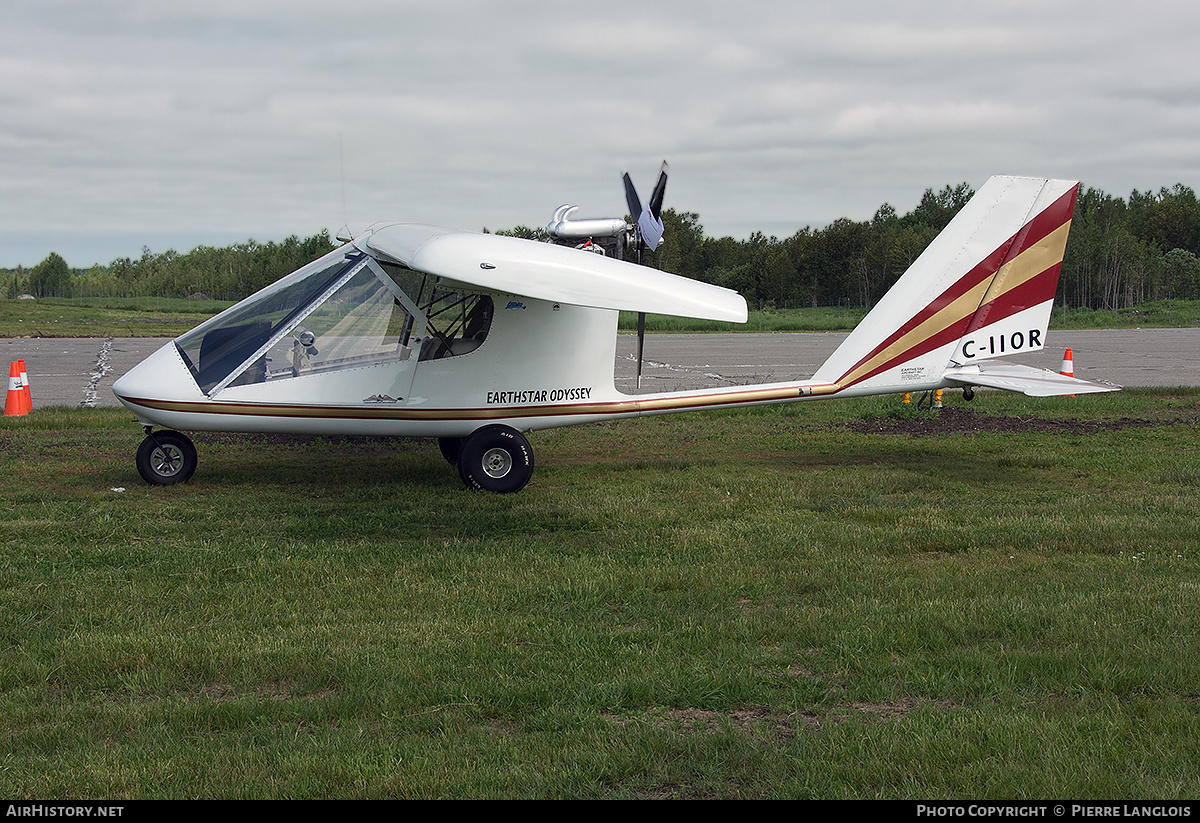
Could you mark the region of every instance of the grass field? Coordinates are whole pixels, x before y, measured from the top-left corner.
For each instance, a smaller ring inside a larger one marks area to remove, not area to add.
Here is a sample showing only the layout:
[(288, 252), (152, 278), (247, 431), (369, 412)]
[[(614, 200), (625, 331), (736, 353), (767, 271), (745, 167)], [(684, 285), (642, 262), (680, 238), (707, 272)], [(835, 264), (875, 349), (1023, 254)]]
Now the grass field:
[(6, 509), (0, 579), (0, 714), (4, 738), (0, 793), (9, 799), (264, 798), (1195, 798), (1200, 792), (1200, 616), (1200, 391), (1178, 389), (1039, 401), (982, 391), (970, 406), (951, 396), (940, 414), (881, 398), (610, 423), (535, 434), (535, 480), (519, 495), (470, 494), (427, 441), (196, 434), (201, 466), (187, 486), (146, 487), (132, 465), (140, 431), (120, 410), (49, 410), (0, 422), (0, 485)]
[[(124, 300), (105, 300), (101, 306), (73, 300), (46, 299), (35, 301), (0, 300), (0, 337), (176, 337), (231, 304), (230, 302), (141, 297)], [(647, 316), (647, 331), (685, 333), (752, 331), (763, 332), (850, 331), (867, 313), (860, 307), (812, 307), (760, 309), (752, 306), (746, 324), (740, 324), (656, 315)], [(1116, 311), (1095, 311), (1088, 309), (1055, 309), (1050, 322), (1051, 329), (1186, 327), (1200, 326), (1200, 301), (1154, 301), (1135, 308)], [(620, 329), (630, 332), (638, 327), (636, 313), (621, 312)]]
[(950, 394), (941, 413), (877, 398), (637, 420), (534, 434), (535, 479), (517, 496), (469, 493), (429, 441), (196, 434), (201, 464), (190, 484), (155, 489), (142, 484), (132, 462), (141, 433), (123, 410), (48, 410), (0, 422), (0, 485), (5, 512), (0, 580), (1, 797), (22, 798), (1074, 798), (1175, 799), (1200, 797), (1200, 391), (1139, 391), (1041, 400), (981, 391), (971, 405)]
[[(866, 309), (859, 307), (795, 307), (787, 309), (777, 307), (763, 308), (751, 305), (746, 324), (740, 324), (657, 315), (647, 316), (646, 327), (649, 332), (689, 333), (750, 331), (761, 332), (850, 331), (866, 316)], [(1054, 309), (1049, 324), (1051, 329), (1179, 328), (1200, 326), (1200, 301), (1177, 300), (1167, 301), (1161, 300), (1146, 303), (1137, 307), (1117, 310), (1095, 310), (1084, 308)], [(621, 312), (620, 328), (628, 332), (637, 328), (637, 313)]]
[(0, 337), (76, 337), (80, 338), (131, 337), (176, 337), (232, 304), (215, 301), (192, 301), (167, 299), (141, 298), (123, 305), (117, 304), (100, 306), (81, 304), (65, 300), (45, 299), (33, 301), (0, 300)]

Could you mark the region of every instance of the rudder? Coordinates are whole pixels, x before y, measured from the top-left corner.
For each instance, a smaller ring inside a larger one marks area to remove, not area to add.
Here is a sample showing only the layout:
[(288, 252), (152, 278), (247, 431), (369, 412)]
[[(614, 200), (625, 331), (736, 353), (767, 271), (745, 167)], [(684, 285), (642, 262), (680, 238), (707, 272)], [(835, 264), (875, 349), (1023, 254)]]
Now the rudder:
[(835, 393), (857, 394), (918, 390), (938, 386), (947, 368), (1005, 354), (1030, 351), (1043, 347), (1079, 183), (1036, 178), (992, 177), (927, 248), (818, 371), (813, 381), (837, 386)]

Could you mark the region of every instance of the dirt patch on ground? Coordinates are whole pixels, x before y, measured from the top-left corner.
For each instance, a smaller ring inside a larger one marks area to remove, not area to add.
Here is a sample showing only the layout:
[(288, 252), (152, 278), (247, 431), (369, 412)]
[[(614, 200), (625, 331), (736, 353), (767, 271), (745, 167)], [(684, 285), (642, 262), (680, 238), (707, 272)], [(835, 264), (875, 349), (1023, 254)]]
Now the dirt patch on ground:
[(743, 707), (724, 712), (710, 711), (693, 708), (656, 708), (636, 717), (609, 717), (610, 721), (617, 725), (640, 723), (694, 733), (714, 733), (730, 729), (746, 735), (782, 740), (793, 739), (802, 729), (815, 729), (848, 722), (872, 723), (900, 721), (924, 705), (939, 710), (948, 710), (954, 708), (948, 701), (927, 702), (905, 698), (891, 703), (856, 703), (819, 711), (778, 712), (764, 707)]
[(429, 450), (434, 440), (430, 438), (415, 438), (400, 436), (370, 435), (322, 435), (251, 433), (198, 432), (191, 437), (197, 444), (216, 445), (303, 447), (325, 444), (337, 446), (340, 450), (349, 452), (366, 451), (377, 453), (381, 451), (402, 452)]
[(846, 428), (858, 433), (892, 434), (916, 437), (955, 434), (1002, 433), (1033, 433), (1040, 432), (1078, 434), (1085, 434), (1164, 425), (1195, 424), (1200, 421), (1200, 412), (1168, 419), (1122, 418), (1107, 420), (1055, 419), (983, 414), (955, 408), (944, 408), (913, 418), (883, 417), (848, 424)]

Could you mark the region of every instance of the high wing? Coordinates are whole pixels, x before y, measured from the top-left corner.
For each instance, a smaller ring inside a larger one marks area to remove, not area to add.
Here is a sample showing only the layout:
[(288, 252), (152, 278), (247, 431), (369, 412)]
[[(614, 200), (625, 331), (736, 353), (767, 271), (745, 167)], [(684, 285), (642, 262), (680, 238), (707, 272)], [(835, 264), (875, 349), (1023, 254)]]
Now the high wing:
[(743, 323), (748, 319), (745, 299), (735, 291), (586, 251), (506, 236), (459, 231), (418, 224), (394, 223), (373, 226), (353, 241), (371, 253), (383, 256), (415, 270), (476, 289), (586, 307), (641, 312)]

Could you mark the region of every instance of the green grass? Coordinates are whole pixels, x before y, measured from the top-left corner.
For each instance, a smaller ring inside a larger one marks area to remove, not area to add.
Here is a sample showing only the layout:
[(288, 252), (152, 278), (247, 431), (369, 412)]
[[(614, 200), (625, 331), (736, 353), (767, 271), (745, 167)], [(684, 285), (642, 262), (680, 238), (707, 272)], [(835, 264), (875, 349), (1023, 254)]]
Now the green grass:
[[(1200, 571), (1200, 390), (1137, 391), (1040, 401), (983, 391), (970, 406), (951, 394), (941, 416), (881, 397), (712, 414), (671, 416), (535, 433), (536, 476), (520, 495), (467, 493), (432, 442), (196, 434), (201, 464), (190, 484), (159, 489), (141, 484), (132, 462), (141, 433), (124, 411), (46, 410), (0, 422), (0, 488), (6, 511), (0, 567), (0, 794), (11, 799), (248, 798), (1193, 798), (1200, 794), (1200, 613), (1196, 608)], [(1009, 431), (1012, 421), (1058, 421), (1060, 429)], [(977, 433), (937, 432), (970, 414)], [(920, 436), (866, 431), (893, 425), (924, 430)]]
[[(0, 301), (0, 337), (176, 337), (229, 305), (229, 302), (143, 297), (105, 301), (104, 305), (86, 305), (76, 300)], [(866, 310), (858, 307), (800, 308), (751, 310), (746, 324), (740, 324), (657, 315), (647, 316), (647, 331), (655, 333), (850, 331), (865, 317)], [(1067, 329), (1178, 327), (1200, 327), (1200, 301), (1155, 301), (1136, 308), (1117, 311), (1095, 311), (1088, 309), (1055, 309), (1050, 321), (1050, 328)], [(637, 330), (637, 314), (622, 311), (618, 326), (625, 331)]]
[[(759, 332), (843, 331), (852, 330), (866, 315), (866, 310), (860, 307), (802, 307), (787, 309), (769, 308), (765, 309), (751, 308), (745, 324), (660, 315), (646, 315), (646, 331), (656, 333)], [(637, 327), (637, 314), (633, 312), (620, 312), (619, 328), (624, 331), (635, 331)]]
[(1064, 329), (1150, 328), (1172, 328), (1200, 326), (1200, 300), (1158, 300), (1147, 302), (1139, 306), (1117, 310), (1097, 310), (1072, 308), (1065, 311), (1059, 306), (1051, 315), (1050, 327)]
[[(859, 307), (796, 307), (788, 309), (771, 308), (761, 309), (751, 306), (746, 324), (740, 324), (656, 315), (647, 315), (646, 326), (649, 332), (693, 333), (750, 331), (760, 332), (850, 331), (866, 316), (866, 310)], [(1149, 302), (1135, 308), (1126, 308), (1115, 311), (1057, 307), (1050, 318), (1050, 329), (1168, 328), (1200, 326), (1200, 301), (1174, 300)], [(637, 313), (621, 312), (620, 328), (625, 331), (636, 330)]]
[(178, 299), (144, 297), (125, 300), (111, 299), (101, 306), (82, 304), (77, 301), (48, 298), (32, 301), (0, 300), (0, 337), (176, 337), (232, 304), (219, 301), (193, 301)]

